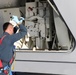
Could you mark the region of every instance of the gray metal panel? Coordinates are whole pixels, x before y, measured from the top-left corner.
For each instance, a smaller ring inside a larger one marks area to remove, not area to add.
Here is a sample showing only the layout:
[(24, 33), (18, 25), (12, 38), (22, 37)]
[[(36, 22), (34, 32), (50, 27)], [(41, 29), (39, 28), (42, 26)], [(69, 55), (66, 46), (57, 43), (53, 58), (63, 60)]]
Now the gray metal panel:
[(51, 50), (51, 52), (39, 52), (35, 51), (37, 52), (33, 51), (35, 52), (31, 51), (24, 51), (20, 50), (22, 51), (18, 50), (20, 51), (16, 51), (16, 59), (14, 60), (16, 60), (13, 64), (12, 66), (13, 70), (12, 68), (13, 71), (22, 72), (28, 72), (41, 73), (45, 73), (52, 74), (50, 73), (54, 74), (67, 75), (76, 75), (76, 49), (74, 52), (70, 53), (66, 53), (60, 52), (59, 54), (58, 50), (56, 54), (54, 51), (54, 54)]
[(4, 20), (2, 11), (0, 11), (0, 36), (3, 32), (3, 26)]
[(76, 38), (76, 0), (68, 0), (70, 1), (66, 0), (54, 0), (55, 3), (58, 9), (66, 23), (71, 31), (74, 37)]
[(25, 0), (0, 0), (0, 8), (4, 8), (13, 7), (24, 6), (25, 4)]
[(54, 18), (56, 31), (57, 36), (58, 40), (58, 46), (61, 46), (67, 49), (70, 49), (71, 44), (69, 38), (68, 30), (64, 23), (56, 13), (54, 11)]

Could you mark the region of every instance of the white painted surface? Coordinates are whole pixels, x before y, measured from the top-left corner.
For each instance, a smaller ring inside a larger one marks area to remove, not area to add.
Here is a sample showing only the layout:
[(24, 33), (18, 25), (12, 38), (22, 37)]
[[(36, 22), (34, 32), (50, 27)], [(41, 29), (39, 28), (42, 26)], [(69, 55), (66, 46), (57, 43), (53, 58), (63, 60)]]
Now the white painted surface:
[[(41, 73), (56, 74), (72, 75), (75, 75), (76, 74), (75, 70), (76, 72), (76, 50), (72, 51), (74, 52), (66, 52), (62, 53), (64, 52), (57, 52), (59, 51), (54, 52), (56, 51), (50, 52), (52, 51), (48, 52), (43, 52), (37, 51), (39, 52), (35, 51), (22, 51), (16, 52), (16, 60), (21, 60), (19, 61), (15, 61), (15, 64), (14, 71), (24, 72), (28, 72)], [(23, 60), (25, 61), (20, 61)]]
[(55, 3), (59, 11), (66, 23), (72, 33), (75, 38), (76, 38), (76, 0), (68, 0), (70, 1), (66, 0), (53, 0)]
[(54, 19), (56, 31), (57, 39), (58, 37), (58, 46), (64, 47), (66, 49), (70, 49), (71, 43), (70, 39), (69, 38), (68, 29), (65, 24), (58, 15), (54, 12)]

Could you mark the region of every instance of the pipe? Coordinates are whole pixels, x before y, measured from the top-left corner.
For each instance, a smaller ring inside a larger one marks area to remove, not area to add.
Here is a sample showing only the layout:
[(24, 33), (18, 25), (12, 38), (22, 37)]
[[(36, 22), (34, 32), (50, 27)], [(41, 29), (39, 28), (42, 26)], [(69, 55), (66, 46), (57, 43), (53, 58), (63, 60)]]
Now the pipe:
[(48, 0), (47, 0), (50, 5), (59, 16), (59, 14), (57, 10), (56, 10), (52, 3)]

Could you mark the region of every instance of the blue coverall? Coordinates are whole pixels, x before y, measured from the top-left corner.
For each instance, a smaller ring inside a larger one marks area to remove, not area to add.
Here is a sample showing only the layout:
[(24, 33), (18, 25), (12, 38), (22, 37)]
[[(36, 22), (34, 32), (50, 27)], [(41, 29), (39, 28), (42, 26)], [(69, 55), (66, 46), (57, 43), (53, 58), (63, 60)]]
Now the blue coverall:
[[(5, 35), (6, 35), (2, 42), (2, 44), (0, 46), (0, 59), (5, 60), (3, 61), (9, 62), (13, 56), (14, 52), (13, 50), (14, 48), (14, 42), (18, 41), (20, 39), (26, 35), (27, 34), (27, 30), (25, 26), (21, 25), (19, 25), (20, 30), (19, 33), (16, 33), (11, 35), (6, 32), (3, 33), (1, 37)], [(4, 66), (7, 66), (7, 63), (3, 63)], [(4, 73), (0, 73), (0, 75), (6, 75)]]

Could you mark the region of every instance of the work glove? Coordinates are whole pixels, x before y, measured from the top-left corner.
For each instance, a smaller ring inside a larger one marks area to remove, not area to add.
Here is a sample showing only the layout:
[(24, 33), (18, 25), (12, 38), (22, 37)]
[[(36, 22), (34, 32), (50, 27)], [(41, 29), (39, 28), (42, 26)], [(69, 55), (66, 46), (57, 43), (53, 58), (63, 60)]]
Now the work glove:
[(12, 20), (8, 21), (14, 26), (12, 27), (16, 27), (17, 25), (17, 23)]
[(25, 19), (22, 17), (19, 18), (19, 23), (22, 23)]
[(13, 26), (14, 24), (14, 27), (21, 24), (23, 21), (24, 20), (26, 20), (22, 17), (18, 18), (19, 17), (12, 15), (14, 16), (11, 16), (10, 24), (11, 22)]

